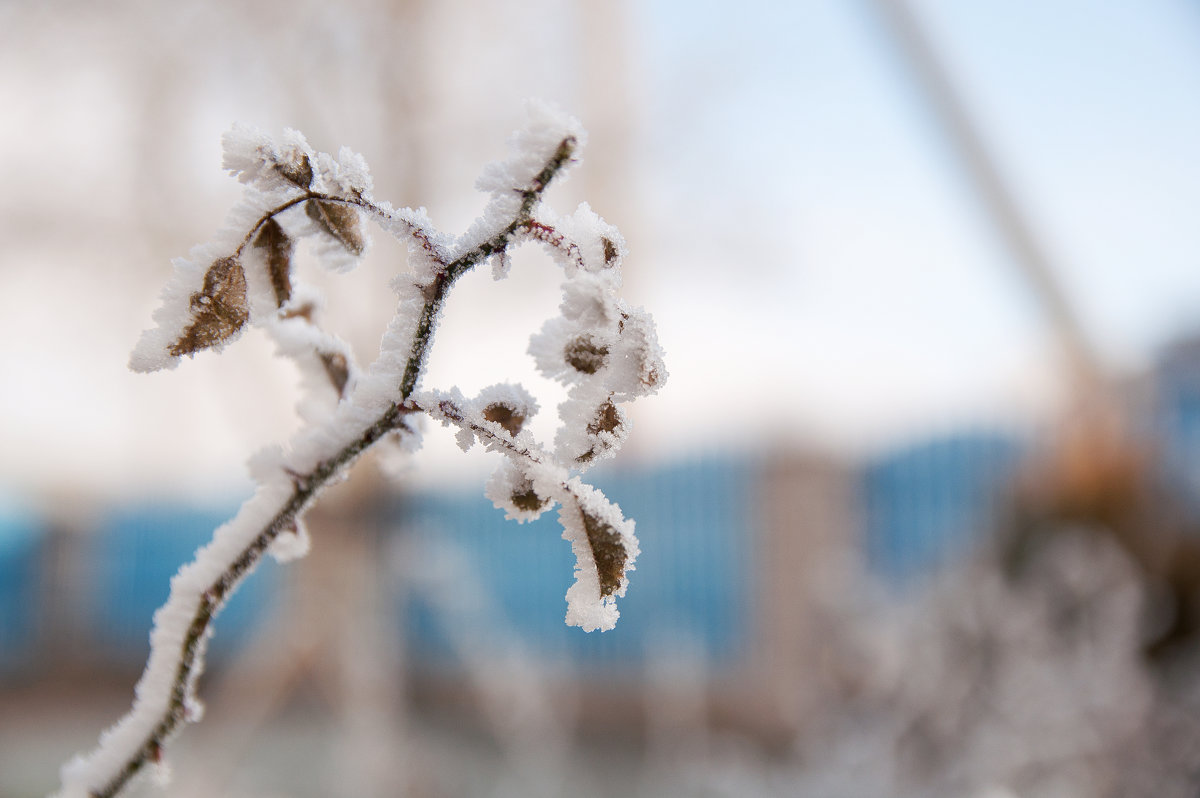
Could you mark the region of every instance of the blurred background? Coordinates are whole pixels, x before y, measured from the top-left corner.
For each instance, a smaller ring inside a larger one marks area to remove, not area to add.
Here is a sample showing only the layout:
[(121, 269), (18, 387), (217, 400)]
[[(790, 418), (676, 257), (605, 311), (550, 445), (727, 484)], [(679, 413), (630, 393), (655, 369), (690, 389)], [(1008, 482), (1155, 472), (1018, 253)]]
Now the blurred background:
[[(378, 199), (426, 208), (443, 231), (462, 232), (484, 204), (472, 181), (522, 119), (522, 100), (539, 96), (577, 115), (591, 134), (582, 165), (547, 198), (563, 214), (584, 199), (628, 238), (624, 296), (655, 314), (671, 377), (660, 394), (633, 405), (631, 442), (593, 480), (637, 522), (642, 551), (616, 630), (591, 636), (561, 623), (573, 559), (552, 518), (518, 527), (481, 497), (491, 461), (432, 426), (410, 460), (366, 461), (310, 515), (314, 552), (291, 566), (263, 565), (220, 617), (201, 693), (209, 710), (172, 748), (173, 794), (243, 796), (675, 795), (688, 796), (1192, 796), (1200, 786), (1200, 267), (1200, 7), (1188, 0), (1111, 4), (869, 0), (784, 2), (364, 0), (238, 3), (0, 2), (0, 487), (0, 796), (39, 796), (57, 787), (57, 767), (126, 710), (170, 576), (251, 491), (245, 458), (297, 429), (298, 376), (258, 332), (164, 374), (133, 375), (124, 366), (177, 256), (213, 235), (241, 188), (220, 170), (220, 135), (234, 122), (302, 130), (318, 150), (356, 149), (371, 163)], [(562, 391), (537, 375), (524, 347), (560, 301), (556, 268), (528, 247), (505, 283), (472, 274), (454, 292), (424, 385), (465, 390), (518, 379), (540, 398), (534, 430), (550, 439)], [(406, 269), (402, 248), (381, 240), (353, 275), (305, 275), (328, 293), (328, 322), (367, 360), (393, 310), (386, 282)]]

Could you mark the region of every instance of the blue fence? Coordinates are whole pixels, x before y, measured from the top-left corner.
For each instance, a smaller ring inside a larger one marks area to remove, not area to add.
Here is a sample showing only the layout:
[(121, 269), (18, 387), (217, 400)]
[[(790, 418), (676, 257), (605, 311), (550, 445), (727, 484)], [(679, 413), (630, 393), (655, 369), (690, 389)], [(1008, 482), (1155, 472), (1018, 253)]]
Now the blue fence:
[(860, 480), (860, 503), (864, 516), (866, 557), (873, 570), (893, 582), (904, 583), (969, 547), (992, 529), (1023, 446), (1015, 436), (989, 432), (967, 432), (924, 442), (890, 452), (864, 465)]
[(40, 621), (41, 563), (46, 538), (40, 525), (32, 514), (10, 503), (4, 502), (0, 504), (0, 671), (9, 671), (28, 665), (33, 655)]
[[(88, 616), (88, 627), (98, 633), (90, 643), (99, 657), (126, 662), (144, 661), (149, 649), (149, 632), (154, 611), (168, 599), (171, 578), (182, 564), (191, 560), (197, 548), (209, 541), (215, 529), (233, 516), (236, 506), (219, 509), (163, 505), (131, 507), (112, 511), (87, 538), (85, 560), (90, 581), (87, 586), (88, 604), (83, 608)], [(209, 649), (217, 658), (250, 629), (266, 607), (278, 575), (269, 559), (233, 596), (222, 613)]]
[(1160, 471), (1173, 498), (1182, 502), (1193, 518), (1200, 518), (1200, 339), (1179, 342), (1165, 352), (1156, 369), (1154, 406), (1151, 414), (1154, 421), (1153, 435), (1159, 452)]
[[(461, 565), (456, 578), (485, 599), (477, 619), (481, 630), (503, 630), (541, 660), (588, 664), (639, 663), (663, 639), (679, 639), (707, 654), (712, 665), (735, 661), (744, 654), (756, 614), (757, 572), (765, 534), (789, 534), (788, 529), (766, 530), (759, 512), (765, 465), (752, 460), (714, 459), (636, 472), (597, 471), (588, 476), (636, 522), (641, 549), (629, 594), (618, 601), (622, 617), (615, 631), (588, 634), (564, 624), (565, 592), (573, 580), (574, 558), (552, 511), (532, 525), (511, 523), (483, 497), (481, 487), (454, 493), (426, 493), (406, 498), (388, 519), (395, 538), (409, 538), (425, 551), (450, 550)], [(991, 432), (968, 432), (924, 442), (872, 459), (856, 472), (866, 559), (876, 573), (896, 582), (908, 581), (972, 544), (993, 522), (1024, 445), (1017, 436)], [(97, 528), (80, 539), (87, 583), (77, 586), (85, 619), (91, 654), (128, 664), (143, 661), (152, 615), (168, 596), (170, 577), (235, 509), (203, 509), (163, 505), (115, 510), (98, 521)], [(38, 629), (40, 562), (45, 537), (27, 517), (0, 514), (0, 666), (28, 655)], [(455, 658), (454, 620), (431, 596), (421, 594), (420, 579), (394, 583), (406, 614), (394, 623), (406, 632), (411, 653), (434, 664)], [(218, 624), (212, 650), (217, 657), (248, 632), (269, 603), (280, 574), (270, 561), (233, 598)], [(1200, 436), (1200, 412), (1177, 411), (1173, 429), (1193, 421)], [(1200, 388), (1195, 403), (1180, 406), (1200, 409)]]

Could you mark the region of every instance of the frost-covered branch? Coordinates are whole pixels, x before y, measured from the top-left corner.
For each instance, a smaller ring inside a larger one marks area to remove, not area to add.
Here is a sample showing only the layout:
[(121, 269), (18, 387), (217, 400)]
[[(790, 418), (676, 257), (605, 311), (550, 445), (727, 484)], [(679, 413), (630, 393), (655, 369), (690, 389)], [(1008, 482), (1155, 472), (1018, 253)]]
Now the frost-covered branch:
[[(576, 582), (568, 593), (567, 622), (590, 630), (612, 628), (638, 549), (631, 520), (578, 475), (596, 460), (613, 453), (627, 435), (628, 423), (618, 404), (657, 390), (666, 374), (650, 317), (615, 297), (625, 245), (618, 232), (585, 206), (561, 220), (541, 204), (545, 188), (575, 162), (585, 136), (577, 121), (532, 103), (528, 124), (514, 136), (511, 157), (486, 168), (477, 185), (492, 196), (482, 217), (458, 240), (438, 232), (422, 211), (398, 210), (372, 199), (370, 175), (361, 157), (344, 149), (336, 157), (314, 152), (300, 134), (289, 130), (279, 143), (251, 129), (236, 128), (225, 138), (225, 166), (248, 187), (218, 238), (179, 261), (155, 317), (157, 327), (144, 333), (130, 360), (133, 370), (173, 369), (182, 356), (229, 345), (248, 324), (262, 327), (304, 374), (303, 428), (286, 447), (263, 451), (250, 460), (257, 492), (172, 581), (168, 602), (155, 614), (150, 656), (130, 713), (102, 735), (98, 749), (63, 766), (61, 796), (115, 796), (147, 765), (161, 762), (165, 745), (185, 721), (198, 721), (202, 709), (195, 692), (214, 618), (236, 588), (269, 552), (282, 561), (305, 554), (309, 542), (302, 517), (326, 485), (342, 478), (361, 454), (385, 437), (397, 436), (414, 449), (420, 435), (407, 419), (418, 412), (459, 428), (464, 447), (476, 441), (507, 456), (487, 486), (487, 495), (514, 520), (530, 520), (558, 502), (564, 534), (577, 556)], [(416, 394), (444, 302), (457, 278), (490, 259), (497, 280), (508, 272), (510, 248), (529, 239), (542, 242), (565, 268), (563, 316), (548, 322), (529, 347), (543, 372), (572, 386), (552, 452), (521, 426), (538, 409), (535, 399), (519, 385), (493, 386), (470, 401), (457, 392)], [(369, 246), (364, 217), (408, 244), (411, 279), (395, 281), (399, 300), (375, 361), (364, 371), (353, 362), (348, 345), (318, 325), (321, 296), (297, 281), (292, 262), (297, 241), (307, 240), (326, 268), (351, 269)]]

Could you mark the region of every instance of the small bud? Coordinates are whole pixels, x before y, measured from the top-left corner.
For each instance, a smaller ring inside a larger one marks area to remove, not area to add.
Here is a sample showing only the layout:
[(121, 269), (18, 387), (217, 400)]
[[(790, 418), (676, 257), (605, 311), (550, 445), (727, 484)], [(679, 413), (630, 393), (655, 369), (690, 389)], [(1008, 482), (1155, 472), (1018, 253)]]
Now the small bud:
[(575, 337), (564, 347), (564, 359), (575, 370), (584, 374), (593, 375), (603, 367), (609, 353), (608, 347), (597, 343), (591, 335), (585, 333)]
[(332, 384), (340, 398), (345, 396), (345, 388), (349, 379), (349, 366), (346, 356), (339, 352), (317, 352), (319, 357)]
[(298, 559), (306, 555), (311, 547), (311, 539), (305, 525), (299, 520), (294, 518), (280, 528), (279, 532), (269, 544), (268, 551), (275, 560), (282, 563)]
[(190, 304), (193, 321), (184, 331), (182, 335), (168, 350), (172, 356), (189, 355), (227, 340), (240, 330), (249, 317), (246, 295), (246, 283), (244, 270), (240, 262), (233, 256), (216, 260), (206, 273), (202, 290), (191, 295)]
[(325, 231), (343, 245), (347, 251), (356, 256), (362, 255), (366, 247), (366, 242), (361, 229), (358, 211), (354, 208), (334, 202), (313, 199), (305, 203), (307, 215)]
[(197, 699), (193, 697), (189, 697), (184, 706), (184, 716), (187, 721), (191, 723), (197, 723), (202, 719), (205, 713), (205, 705)]
[(301, 491), (307, 491), (310, 486), (310, 480), (309, 476), (301, 473), (285, 465), (282, 469), (291, 481), (295, 489)]

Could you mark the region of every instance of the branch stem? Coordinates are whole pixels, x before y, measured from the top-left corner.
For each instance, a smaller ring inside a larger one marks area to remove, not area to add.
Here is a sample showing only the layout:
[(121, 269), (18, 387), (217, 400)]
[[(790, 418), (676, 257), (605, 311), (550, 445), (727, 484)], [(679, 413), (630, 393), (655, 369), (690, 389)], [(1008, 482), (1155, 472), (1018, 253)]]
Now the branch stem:
[(387, 224), (401, 223), (440, 266), (425, 293), (425, 299), (398, 391), (398, 396), (377, 419), (306, 473), (293, 475), (293, 491), (271, 519), (203, 591), (184, 636), (167, 703), (146, 739), (127, 757), (115, 775), (100, 788), (89, 791), (91, 798), (111, 798), (119, 793), (148, 762), (158, 761), (168, 740), (188, 718), (189, 700), (202, 663), (207, 632), (228, 595), (255, 567), (275, 539), (283, 532), (294, 529), (301, 515), (333, 478), (349, 468), (364, 452), (391, 431), (404, 430), (403, 417), (420, 409), (409, 400), (417, 384), (431, 346), (436, 323), (449, 289), (459, 277), (490, 256), (506, 251), (516, 231), (531, 220), (533, 211), (547, 185), (570, 160), (575, 147), (575, 138), (565, 138), (528, 187), (520, 191), (523, 199), (515, 218), (486, 241), (451, 260), (435, 242), (435, 234), (361, 197), (348, 198), (307, 191), (275, 207), (258, 219), (243, 239), (234, 256), (240, 256), (269, 219), (297, 205), (312, 200), (354, 205)]

